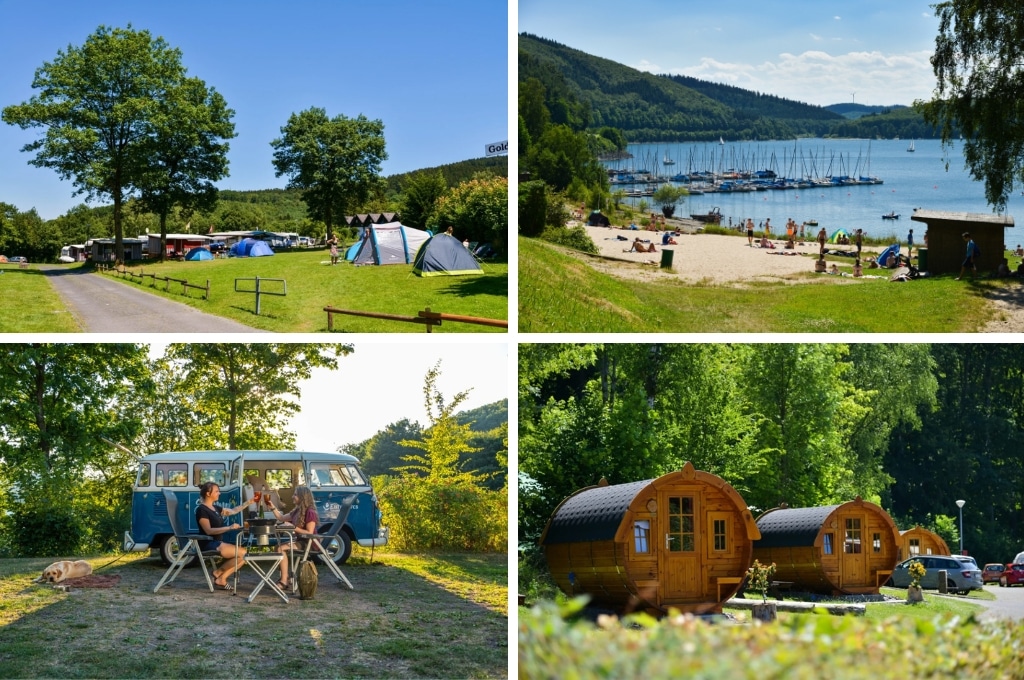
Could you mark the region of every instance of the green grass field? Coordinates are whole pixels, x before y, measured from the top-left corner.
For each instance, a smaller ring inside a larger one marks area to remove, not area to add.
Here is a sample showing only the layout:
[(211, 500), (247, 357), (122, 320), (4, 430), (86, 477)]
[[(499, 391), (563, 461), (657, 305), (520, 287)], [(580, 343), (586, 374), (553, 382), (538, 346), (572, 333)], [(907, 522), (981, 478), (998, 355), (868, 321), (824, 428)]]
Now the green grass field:
[(20, 269), (18, 265), (0, 264), (0, 296), (4, 301), (3, 312), (0, 316), (0, 332), (8, 333), (13, 332), (76, 332), (80, 330), (73, 317), (64, 306), (62, 301), (41, 272), (32, 266), (26, 269)]
[[(636, 281), (602, 274), (561, 248), (538, 240), (519, 238), (519, 331), (524, 332), (816, 332), (926, 333), (977, 332), (995, 315), (984, 295), (1021, 284), (1015, 280), (955, 281), (951, 274), (895, 285), (882, 278), (841, 284), (823, 277), (797, 285), (759, 282), (755, 286), (690, 285), (667, 273), (662, 281)], [(816, 277), (810, 272), (804, 278)]]
[[(413, 275), (411, 265), (375, 266), (356, 267), (347, 263), (330, 266), (327, 250), (297, 250), (281, 252), (272, 257), (219, 259), (211, 261), (151, 263), (129, 266), (128, 270), (188, 281), (203, 286), (210, 280), (210, 300), (203, 300), (199, 291), (191, 290), (183, 296), (181, 284), (171, 283), (169, 292), (164, 291), (166, 283), (111, 274), (102, 274), (209, 313), (229, 318), (259, 329), (277, 332), (322, 332), (328, 330), (324, 306), (410, 317), (425, 309), (442, 313), (504, 320), (508, 318), (508, 265), (504, 262), (483, 264), (484, 274), (480, 276), (439, 277), (423, 278)], [(335, 315), (334, 328), (336, 332), (385, 332), (392, 333), (425, 332), (423, 324), (349, 316)], [(235, 292), (235, 279), (251, 279), (238, 284), (240, 288), (253, 290), (255, 276), (264, 279), (283, 279), (285, 284), (270, 282), (261, 285), (262, 290), (287, 291), (285, 296), (261, 296), (261, 314), (255, 315), (255, 295)], [(432, 332), (456, 333), (505, 332), (505, 329), (465, 323), (444, 322)], [(8, 331), (25, 331), (30, 329), (16, 321), (18, 317), (29, 314), (33, 305), (27, 298), (16, 301), (15, 320), (4, 324)], [(30, 330), (55, 332), (78, 330), (54, 325), (47, 327), (38, 325)], [(40, 275), (40, 289), (49, 287)]]

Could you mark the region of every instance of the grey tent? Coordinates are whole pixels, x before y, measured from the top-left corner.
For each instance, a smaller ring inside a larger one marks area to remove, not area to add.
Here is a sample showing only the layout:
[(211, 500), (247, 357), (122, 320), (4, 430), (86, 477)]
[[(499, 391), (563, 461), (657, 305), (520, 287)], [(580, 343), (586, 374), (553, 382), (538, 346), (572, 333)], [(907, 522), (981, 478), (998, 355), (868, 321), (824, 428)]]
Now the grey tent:
[(415, 259), (413, 272), (419, 276), (428, 277), (433, 276), (483, 274), (482, 270), (479, 264), (467, 248), (456, 238), (446, 233), (440, 233), (431, 237), (420, 246)]

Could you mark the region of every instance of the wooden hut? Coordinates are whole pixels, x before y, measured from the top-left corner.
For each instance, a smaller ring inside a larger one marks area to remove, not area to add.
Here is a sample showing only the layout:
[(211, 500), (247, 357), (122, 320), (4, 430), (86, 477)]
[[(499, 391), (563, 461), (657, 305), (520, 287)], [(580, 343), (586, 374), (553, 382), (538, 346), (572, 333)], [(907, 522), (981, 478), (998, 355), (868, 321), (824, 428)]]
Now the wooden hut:
[(690, 462), (680, 470), (655, 479), (617, 485), (604, 484), (580, 490), (563, 501), (553, 513), (540, 539), (554, 580), (567, 595), (589, 594), (593, 604), (622, 611), (645, 610), (658, 616), (671, 608), (694, 613), (720, 612), (722, 604), (737, 591), (752, 560), (752, 541), (760, 536), (756, 524), (742, 497), (724, 480), (712, 474), (695, 470)]
[(880, 507), (858, 497), (853, 501), (838, 505), (793, 509), (783, 507), (767, 511), (756, 519), (761, 538), (754, 542), (754, 558), (763, 563), (776, 563), (776, 580), (793, 583), (793, 589), (830, 594), (852, 594), (877, 593), (880, 586), (889, 578), (898, 558), (898, 531), (890, 516)]
[(941, 555), (950, 556), (951, 552), (947, 544), (941, 536), (927, 529), (917, 526), (912, 529), (900, 532), (899, 539), (899, 552), (898, 561), (919, 555)]
[[(910, 219), (927, 224), (927, 266), (921, 268), (934, 274), (959, 272), (966, 253), (966, 244), (962, 237), (963, 232), (969, 232), (981, 252), (975, 263), (979, 273), (995, 271), (1004, 257), (1005, 243), (1005, 229), (1014, 227), (1014, 220), (1011, 216), (925, 210), (918, 209)], [(919, 234), (914, 241), (920, 244), (924, 243), (923, 234)]]

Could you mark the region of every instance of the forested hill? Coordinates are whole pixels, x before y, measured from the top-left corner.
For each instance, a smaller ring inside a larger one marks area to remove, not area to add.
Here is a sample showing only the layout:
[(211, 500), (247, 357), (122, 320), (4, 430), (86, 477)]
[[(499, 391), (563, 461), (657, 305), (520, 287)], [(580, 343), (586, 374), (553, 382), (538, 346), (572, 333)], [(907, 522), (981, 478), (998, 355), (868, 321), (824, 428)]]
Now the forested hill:
[[(703, 141), (749, 139), (780, 139), (801, 136), (849, 136), (851, 129), (864, 136), (932, 136), (920, 117), (910, 109), (903, 109), (898, 117), (866, 116), (858, 126), (839, 128), (849, 120), (836, 112), (771, 95), (682, 76), (654, 75), (523, 32), (518, 39), (519, 82), (535, 79), (544, 85), (547, 95), (545, 103), (551, 111), (552, 122), (563, 122), (577, 128), (599, 129), (606, 126), (618, 128), (629, 141)], [(900, 129), (904, 125), (913, 125), (914, 129)]]

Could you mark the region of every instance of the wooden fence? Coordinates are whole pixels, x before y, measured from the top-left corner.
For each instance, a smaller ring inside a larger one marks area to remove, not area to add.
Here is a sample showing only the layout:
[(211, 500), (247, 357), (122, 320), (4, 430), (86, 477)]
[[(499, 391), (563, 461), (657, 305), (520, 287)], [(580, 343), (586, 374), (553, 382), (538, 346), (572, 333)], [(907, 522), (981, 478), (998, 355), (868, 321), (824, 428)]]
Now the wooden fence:
[(382, 319), (421, 324), (425, 327), (426, 333), (431, 333), (434, 326), (441, 326), (443, 321), (467, 323), (508, 329), (508, 320), (501, 320), (477, 317), (432, 312), (429, 308), (419, 312), (414, 317), (355, 310), (346, 310), (327, 306), (322, 309), (328, 314), (327, 331), (334, 331), (334, 315), (339, 314)]
[(187, 282), (187, 280), (161, 276), (151, 273), (145, 273), (141, 267), (138, 273), (129, 270), (124, 265), (116, 266), (102, 263), (98, 263), (97, 266), (102, 272), (109, 272), (112, 270), (114, 274), (119, 274), (124, 278), (129, 278), (133, 280), (138, 277), (140, 283), (146, 278), (152, 279), (152, 285), (155, 286), (156, 282), (165, 282), (165, 291), (169, 291), (169, 287), (172, 282), (182, 286), (182, 295), (188, 295), (188, 289), (194, 289), (203, 291), (203, 299), (210, 300), (210, 283), (207, 278), (205, 285), (199, 285)]

